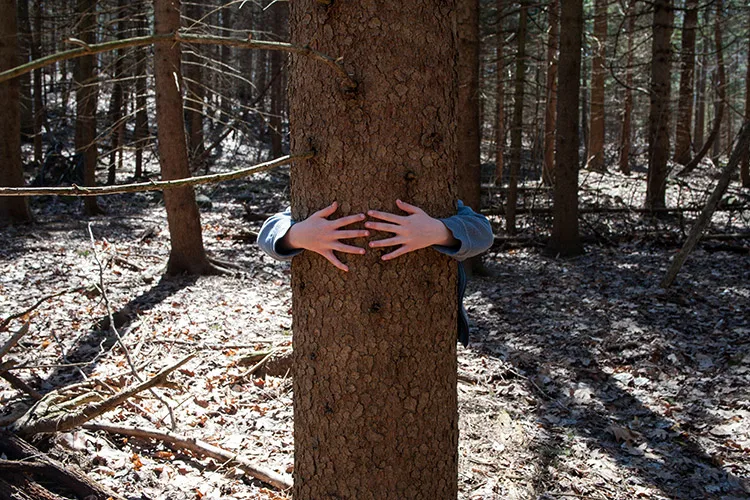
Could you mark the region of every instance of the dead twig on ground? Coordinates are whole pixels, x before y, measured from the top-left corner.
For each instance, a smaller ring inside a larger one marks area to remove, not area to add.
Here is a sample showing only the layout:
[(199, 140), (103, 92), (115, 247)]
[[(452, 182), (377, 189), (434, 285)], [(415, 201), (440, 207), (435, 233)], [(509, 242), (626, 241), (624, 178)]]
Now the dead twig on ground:
[(35, 303), (31, 306), (25, 310), (18, 313), (13, 314), (0, 322), (0, 331), (4, 329), (12, 320), (23, 317), (33, 311), (47, 300), (69, 293), (80, 291), (86, 287), (80, 286), (71, 288), (45, 296), (41, 298)]
[(151, 439), (164, 442), (179, 449), (185, 449), (220, 461), (225, 465), (227, 463), (234, 464), (250, 475), (277, 488), (284, 490), (292, 486), (291, 478), (254, 464), (249, 458), (243, 456), (210, 444), (195, 438), (184, 437), (168, 431), (151, 430), (127, 426), (119, 426), (93, 423), (84, 425), (84, 429), (102, 431), (110, 433), (145, 439)]

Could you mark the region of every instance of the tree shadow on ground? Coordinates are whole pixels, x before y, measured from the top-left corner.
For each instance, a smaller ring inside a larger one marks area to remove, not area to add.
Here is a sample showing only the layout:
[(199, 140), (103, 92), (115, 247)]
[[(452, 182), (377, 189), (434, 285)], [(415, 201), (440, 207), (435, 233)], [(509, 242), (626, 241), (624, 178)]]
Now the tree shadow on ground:
[[(711, 441), (704, 431), (721, 423), (718, 397), (729, 393), (741, 399), (742, 377), (735, 376), (726, 358), (735, 355), (721, 346), (737, 346), (737, 328), (745, 327), (746, 319), (719, 314), (721, 305), (709, 298), (734, 280), (701, 267), (685, 271), (680, 288), (663, 293), (651, 285), (662, 272), (657, 261), (612, 253), (607, 255), (596, 254), (565, 262), (531, 256), (534, 263), (514, 262), (510, 265), (491, 264), (509, 286), (494, 280), (488, 284), (501, 292), (490, 293), (494, 308), (487, 315), (476, 317), (478, 336), (473, 348), (512, 364), (516, 370), (529, 377), (529, 389), (536, 396), (537, 412), (536, 423), (553, 436), (572, 435), (588, 449), (597, 449), (619, 465), (622, 475), (631, 486), (646, 485), (671, 498), (749, 498), (740, 477), (722, 463), (723, 439)], [(554, 491), (560, 486), (546, 476), (546, 465), (535, 480), (540, 491)], [(539, 460), (561, 453), (561, 441), (541, 444)], [(700, 389), (706, 397), (697, 404), (689, 394), (691, 389)], [(734, 304), (738, 311), (747, 310), (749, 299)], [(713, 327), (720, 315), (722, 323), (718, 329)]]
[[(110, 326), (110, 319), (108, 314), (96, 320), (90, 329), (81, 336), (64, 356), (64, 364), (85, 364), (81, 366), (56, 368), (49, 376), (48, 380), (52, 388), (79, 382), (94, 371), (99, 360), (103, 359), (111, 349), (115, 348), (118, 342), (117, 334)], [(159, 282), (147, 291), (136, 297), (119, 309), (112, 312), (115, 327), (121, 338), (125, 338), (132, 334), (139, 326), (138, 318), (140, 314), (153, 308), (171, 296), (183, 289), (196, 283), (198, 276), (187, 276), (171, 277), (163, 276)]]

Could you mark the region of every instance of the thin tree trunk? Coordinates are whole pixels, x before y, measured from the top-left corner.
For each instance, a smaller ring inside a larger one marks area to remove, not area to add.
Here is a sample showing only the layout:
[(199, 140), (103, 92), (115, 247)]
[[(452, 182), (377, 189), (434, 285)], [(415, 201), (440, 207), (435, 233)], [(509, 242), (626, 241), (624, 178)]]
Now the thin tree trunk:
[(696, 155), (677, 175), (682, 177), (695, 169), (708, 152), (711, 147), (719, 139), (726, 95), (726, 81), (724, 60), (723, 53), (722, 28), (723, 18), (723, 0), (716, 0), (716, 9), (714, 39), (717, 62), (717, 74), (716, 92), (714, 124), (708, 138), (703, 146)]
[[(29, 0), (19, 0), (14, 11), (17, 15), (19, 51), (20, 58), (24, 63), (30, 60), (32, 48), (32, 40), (29, 9)], [(19, 77), (20, 84), (21, 106), (21, 132), (24, 138), (32, 138), (34, 131), (34, 122), (33, 105), (32, 84), (31, 75), (27, 73)]]
[(521, 168), (522, 146), (524, 90), (526, 62), (526, 35), (528, 19), (528, 6), (525, 0), (521, 0), (520, 6), (518, 32), (517, 33), (518, 41), (516, 57), (513, 122), (511, 130), (511, 150), (509, 186), (506, 213), (506, 231), (512, 236), (516, 231), (516, 208), (518, 193), (518, 176)]
[[(457, 499), (457, 405), (456, 376), (457, 265), (433, 250), (423, 249), (384, 263), (381, 251), (369, 251), (363, 256), (340, 255), (349, 264), (349, 273), (340, 272), (316, 253), (304, 252), (292, 261), (294, 356), (294, 426), (295, 454), (293, 495), (295, 499)], [(290, 114), (293, 152), (308, 150), (311, 141), (318, 147), (315, 158), (291, 166), (292, 217), (298, 221), (336, 200), (342, 216), (376, 209), (397, 212), (396, 197), (419, 206), (432, 216), (441, 217), (455, 213), (457, 196), (456, 173), (457, 148), (456, 119), (457, 75), (454, 64), (457, 52), (453, 34), (456, 1), (428, 2), (409, 0), (382, 3), (374, 12), (361, 2), (337, 2), (325, 8), (316, 0), (290, 1), (292, 42), (305, 43), (316, 35), (316, 49), (329, 54), (344, 54), (359, 82), (358, 90), (348, 94), (332, 83), (331, 70), (308, 58), (293, 56), (290, 68)]]
[[(0, 186), (15, 187), (23, 187), (24, 182), (21, 158), (20, 81), (16, 78), (0, 84), (0, 102), (3, 106), (3, 126), (0, 135)], [(0, 0), (0, 11), (13, 14), (0, 16), (0, 72), (17, 66), (20, 60), (17, 35), (18, 31), (17, 22), (15, 14), (16, 10), (15, 0)], [(22, 223), (31, 221), (31, 215), (26, 198), (0, 197), (0, 225), (12, 223)]]
[[(43, 164), (43, 155), (42, 130), (46, 115), (43, 99), (43, 92), (42, 69), (38, 69), (33, 72), (33, 86), (34, 100), (33, 104), (34, 114), (34, 158), (37, 165)], [(41, 57), (42, 39), (42, 13), (43, 5), (41, 0), (36, 1), (34, 13), (34, 27), (32, 39), (32, 58), (37, 59)]]
[(646, 208), (665, 208), (667, 165), (669, 157), (671, 62), (672, 54), (670, 41), (674, 16), (672, 0), (656, 0), (654, 4), (652, 50), (648, 149), (649, 161), (647, 179)]
[(459, 51), (458, 62), (459, 90), (457, 103), (458, 133), (459, 196), (465, 204), (476, 211), (480, 211), (480, 187), (479, 92), (479, 0), (458, 0), (458, 47)]
[[(750, 124), (750, 37), (748, 37), (747, 57), (746, 64), (746, 71), (745, 108), (745, 122)], [(746, 154), (743, 159), (741, 166), (741, 174), (740, 174), (742, 186), (745, 188), (750, 188), (750, 154)], [(748, 10), (748, 28), (750, 31), (750, 10)]]
[[(695, 123), (693, 137), (692, 151), (697, 153), (704, 143), (705, 115), (706, 111), (705, 107), (706, 97), (705, 99), (706, 89), (707, 65), (707, 42), (704, 37), (701, 41), (701, 56), (696, 95), (696, 110)], [(709, 16), (709, 9), (705, 9), (704, 23), (707, 27)]]
[[(242, 106), (246, 106), (251, 103), (255, 95), (252, 84), (254, 84), (253, 71), (253, 62), (256, 51), (248, 50), (242, 50), (237, 53), (237, 57), (243, 78), (249, 82), (242, 81), (238, 81), (235, 87), (239, 101)], [(248, 36), (252, 36), (253, 26), (253, 14), (252, 3), (250, 2), (242, 6), (239, 11), (237, 25), (238, 29), (243, 29), (248, 32)]]
[[(228, 123), (230, 119), (232, 102), (234, 98), (235, 85), (227, 83), (226, 78), (222, 78), (220, 87), (221, 91), (220, 104), (221, 113), (220, 120), (222, 124)], [(230, 37), (234, 34), (231, 32), (232, 24), (232, 8), (228, 6), (221, 9), (220, 13), (221, 17), (221, 23), (223, 30), (223, 36)], [(233, 67), (232, 48), (223, 44), (220, 48), (221, 64), (223, 68), (229, 67)], [(242, 52), (252, 52), (249, 49)]]
[[(78, 58), (75, 63), (76, 115), (75, 146), (78, 165), (82, 164), (83, 176), (83, 182), (85, 186), (96, 186), (96, 167), (98, 159), (98, 151), (96, 141), (96, 115), (98, 95), (98, 82), (95, 65), (96, 58), (93, 54)], [(85, 43), (91, 44), (95, 43), (96, 17), (96, 0), (77, 0), (77, 11), (80, 18), (78, 25), (79, 33), (77, 37)], [(95, 197), (85, 197), (84, 202), (84, 210), (87, 215), (97, 215), (103, 212), (99, 206)]]
[(580, 162), (579, 153), (579, 137), (578, 130), (580, 85), (581, 79), (581, 52), (583, 33), (583, 0), (561, 0), (561, 21), (560, 48), (558, 80), (558, 90), (559, 94), (557, 111), (558, 121), (556, 140), (556, 152), (553, 227), (547, 250), (551, 255), (573, 256), (583, 252), (578, 226), (578, 174)]
[(681, 65), (681, 70), (678, 105), (678, 117), (676, 127), (674, 161), (681, 164), (686, 164), (691, 158), (691, 141), (690, 126), (692, 119), (694, 93), (695, 53), (696, 29), (698, 17), (698, 0), (687, 0), (685, 17), (682, 32)]
[[(136, 51), (135, 57), (137, 58), (136, 66), (135, 93), (135, 108), (136, 106), (135, 118), (134, 139), (136, 148), (134, 177), (137, 179), (143, 177), (144, 173), (143, 162), (143, 156), (144, 150), (149, 140), (149, 130), (147, 106), (147, 99), (148, 77), (146, 69), (148, 53), (148, 48), (141, 48)], [(145, 35), (147, 31), (147, 22), (143, 19), (139, 19), (137, 23), (139, 34)]]
[[(199, 55), (204, 49), (197, 45), (193, 45), (190, 52), (185, 52), (185, 75), (187, 91), (187, 101), (185, 113), (188, 136), (188, 147), (190, 160), (202, 155), (204, 148), (204, 135), (203, 126), (205, 94), (203, 72), (203, 61)], [(203, 6), (199, 3), (191, 2), (186, 4), (187, 17), (195, 21), (201, 19), (203, 12)]]
[(504, 88), (505, 67), (504, 54), (504, 43), (503, 16), (506, 0), (497, 0), (497, 15), (496, 42), (497, 64), (496, 93), (495, 134), (495, 154), (496, 164), (494, 185), (502, 185), (504, 163), (505, 137)]
[(592, 170), (599, 171), (606, 170), (604, 158), (605, 124), (605, 81), (606, 69), (605, 65), (607, 26), (607, 0), (595, 0), (594, 35), (591, 80), (591, 91), (589, 144), (587, 162), (587, 167)]
[(557, 95), (557, 64), (559, 21), (559, 0), (551, 0), (548, 7), (549, 11), (549, 27), (547, 43), (547, 67), (544, 145), (543, 181), (545, 185), (552, 186), (554, 182), (555, 142)]
[[(124, 57), (123, 51), (118, 49), (114, 55), (115, 59), (114, 66), (114, 80), (109, 110), (111, 133), (111, 148), (109, 162), (107, 184), (111, 185), (115, 184), (116, 179), (117, 161), (117, 154), (121, 150), (122, 142), (121, 142), (124, 126), (122, 122), (124, 101), (123, 76)], [(125, 0), (118, 0), (117, 19), (117, 39), (121, 40), (125, 38)]]
[(619, 168), (622, 173), (629, 176), (631, 172), (630, 165), (630, 159), (632, 132), (633, 92), (634, 76), (633, 72), (634, 56), (633, 42), (635, 27), (635, 10), (636, 0), (629, 0), (627, 14), (627, 30), (628, 34), (627, 47), (628, 51), (626, 73), (626, 84), (623, 108), (623, 113), (619, 153)]
[[(581, 76), (581, 80), (579, 84), (580, 98), (580, 117), (581, 131), (579, 139), (583, 148), (583, 156), (584, 160), (588, 158), (589, 136), (589, 123), (587, 110), (589, 110), (587, 84), (588, 79), (587, 72), (587, 65), (584, 63), (580, 69)], [(586, 37), (582, 36), (582, 52), (587, 53)]]
[[(271, 135), (271, 158), (277, 158), (283, 154), (282, 147), (282, 141), (283, 137), (282, 128), (282, 121), (283, 79), (280, 74), (283, 70), (284, 58), (280, 51), (273, 51), (270, 55), (270, 68), (271, 74), (274, 79), (271, 91), (271, 110), (269, 124), (269, 131)], [(283, 26), (286, 16), (284, 10), (288, 8), (286, 2), (281, 2), (274, 5), (272, 15), (272, 20), (273, 32), (277, 39), (283, 39)]]
[[(156, 113), (162, 180), (173, 180), (190, 176), (181, 90), (183, 86), (182, 81), (180, 44), (174, 42), (156, 43), (154, 50), (154, 69), (156, 84)], [(203, 247), (200, 218), (193, 188), (183, 187), (164, 191), (164, 196), (171, 241), (171, 247), (167, 270), (167, 274), (178, 274), (186, 272), (192, 274), (202, 274), (213, 271)], [(155, 34), (167, 34), (178, 30), (180, 26), (180, 0), (154, 0)]]

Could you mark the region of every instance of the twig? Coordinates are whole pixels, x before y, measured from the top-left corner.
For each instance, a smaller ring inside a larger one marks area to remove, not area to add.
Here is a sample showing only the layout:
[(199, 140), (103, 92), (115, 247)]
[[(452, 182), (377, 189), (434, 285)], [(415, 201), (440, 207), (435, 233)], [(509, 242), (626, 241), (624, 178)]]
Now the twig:
[(85, 424), (84, 428), (90, 430), (96, 430), (139, 438), (163, 441), (179, 448), (188, 450), (224, 462), (234, 463), (250, 475), (277, 488), (284, 490), (292, 486), (291, 478), (254, 464), (249, 458), (223, 449), (195, 438), (184, 437), (168, 431), (151, 430), (126, 426), (118, 426), (106, 424)]
[(25, 310), (18, 313), (13, 314), (3, 320), (0, 324), (0, 330), (2, 330), (13, 320), (24, 316), (29, 313), (33, 311), (43, 303), (48, 300), (65, 294), (79, 291), (85, 288), (81, 286), (71, 288), (58, 292), (45, 296), (41, 298), (34, 304), (30, 307)]
[(41, 433), (62, 432), (78, 427), (91, 420), (115, 408), (131, 397), (164, 382), (170, 373), (179, 368), (195, 357), (197, 353), (193, 353), (173, 365), (163, 370), (149, 380), (125, 390), (102, 401), (91, 403), (81, 409), (70, 411), (63, 409), (62, 416), (37, 415), (38, 410), (45, 410), (50, 406), (54, 405), (54, 402), (45, 404), (45, 400), (40, 401), (21, 419), (13, 425), (13, 430), (21, 435), (29, 436)]
[(0, 371), (0, 377), (7, 381), (11, 386), (29, 395), (33, 399), (37, 401), (41, 400), (43, 396), (23, 381), (14, 375), (5, 371)]
[(0, 360), (19, 342), (22, 337), (28, 333), (29, 329), (30, 322), (26, 321), (22, 327), (14, 334), (11, 337), (3, 346), (0, 350)]
[(158, 191), (186, 186), (220, 182), (242, 178), (254, 174), (267, 171), (292, 162), (308, 159), (314, 156), (313, 151), (300, 154), (289, 155), (267, 162), (261, 163), (252, 167), (231, 172), (164, 181), (157, 181), (109, 186), (95, 186), (87, 187), (75, 185), (68, 187), (13, 188), (7, 187), (0, 187), (0, 196), (64, 195), (69, 196), (97, 196), (135, 192)]
[[(104, 269), (101, 261), (98, 255), (92, 230), (91, 224), (89, 221), (88, 229), (94, 258), (98, 266), (99, 272), (99, 288), (107, 311), (109, 322), (109, 328), (115, 336), (120, 347), (125, 355), (128, 364), (134, 376), (140, 382), (144, 382), (135, 366), (129, 351), (116, 327), (114, 318), (104, 282)], [(177, 427), (175, 417), (171, 407), (153, 388), (149, 388), (149, 392), (166, 407), (170, 416), (171, 423), (173, 431)]]

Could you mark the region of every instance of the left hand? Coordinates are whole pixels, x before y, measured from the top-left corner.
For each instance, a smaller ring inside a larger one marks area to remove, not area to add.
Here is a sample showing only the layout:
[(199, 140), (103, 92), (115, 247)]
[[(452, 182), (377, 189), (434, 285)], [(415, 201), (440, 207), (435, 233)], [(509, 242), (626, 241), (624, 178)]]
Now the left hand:
[(404, 216), (372, 210), (367, 211), (368, 216), (385, 222), (373, 222), (369, 221), (364, 224), (366, 228), (385, 232), (394, 233), (393, 237), (369, 242), (370, 248), (376, 248), (400, 245), (397, 249), (381, 257), (384, 262), (410, 252), (434, 245), (452, 246), (460, 244), (459, 240), (455, 239), (449, 229), (439, 220), (431, 217), (420, 208), (396, 199), (397, 206), (409, 215)]

